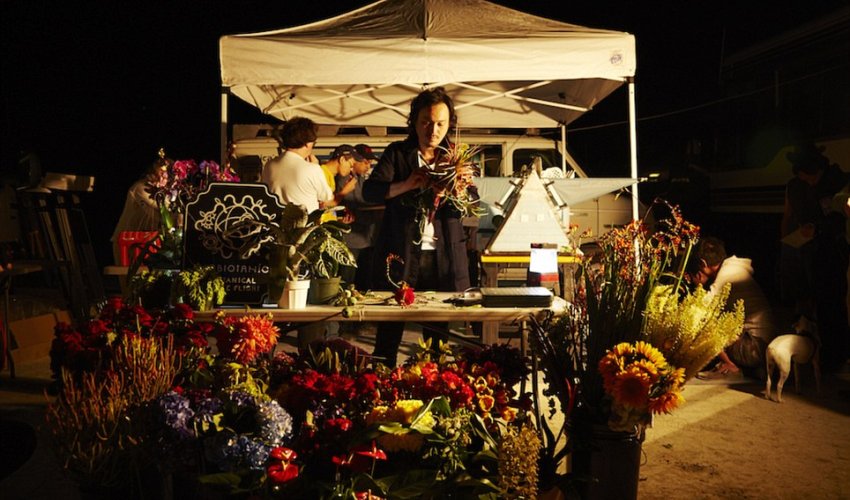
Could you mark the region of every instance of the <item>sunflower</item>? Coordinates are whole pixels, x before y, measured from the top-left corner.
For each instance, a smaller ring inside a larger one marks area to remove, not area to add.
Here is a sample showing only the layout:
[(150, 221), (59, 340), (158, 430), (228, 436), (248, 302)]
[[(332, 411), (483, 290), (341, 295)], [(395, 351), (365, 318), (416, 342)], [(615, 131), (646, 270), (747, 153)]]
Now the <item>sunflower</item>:
[(638, 368), (645, 373), (650, 377), (651, 383), (655, 383), (659, 377), (659, 366), (652, 362), (648, 360), (644, 359), (639, 359), (628, 366)]
[(635, 354), (644, 358), (659, 367), (667, 364), (663, 354), (657, 349), (647, 342), (639, 341), (635, 343), (634, 350)]
[(617, 402), (635, 408), (642, 408), (646, 406), (648, 399), (649, 391), (652, 383), (650, 377), (637, 367), (630, 367), (616, 375), (612, 395)]
[(648, 403), (648, 407), (651, 412), (655, 414), (659, 414), (663, 413), (667, 414), (671, 414), (673, 410), (685, 402), (679, 390), (675, 389), (664, 393), (655, 398), (650, 399)]

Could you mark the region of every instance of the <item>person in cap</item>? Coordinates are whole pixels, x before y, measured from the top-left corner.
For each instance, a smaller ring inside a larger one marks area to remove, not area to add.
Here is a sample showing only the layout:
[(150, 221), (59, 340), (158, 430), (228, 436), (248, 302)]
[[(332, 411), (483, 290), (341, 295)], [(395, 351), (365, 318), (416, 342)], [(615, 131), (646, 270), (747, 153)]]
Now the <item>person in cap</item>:
[[(345, 235), (345, 242), (357, 258), (357, 268), (344, 268), (342, 276), (347, 283), (354, 283), (358, 290), (367, 290), (373, 288), (371, 273), (373, 266), (373, 247), (383, 218), (384, 204), (367, 202), (363, 196), (363, 185), (368, 177), (373, 165), (378, 159), (370, 146), (361, 143), (353, 146), (362, 160), (355, 161), (352, 171), (352, 178), (355, 182), (355, 187), (351, 192), (344, 194), (340, 204), (347, 208), (347, 217), (343, 220), (351, 225), (351, 232)], [(336, 184), (341, 185), (346, 182), (338, 175)]]
[[(365, 161), (364, 157), (352, 146), (348, 144), (342, 144), (335, 148), (332, 152), (329, 160), (322, 165), (322, 169), (326, 180), (328, 184), (335, 193), (341, 193), (344, 195), (351, 192), (354, 188), (355, 180), (351, 178), (351, 173), (356, 163)], [(343, 184), (337, 185), (337, 178), (346, 180)]]

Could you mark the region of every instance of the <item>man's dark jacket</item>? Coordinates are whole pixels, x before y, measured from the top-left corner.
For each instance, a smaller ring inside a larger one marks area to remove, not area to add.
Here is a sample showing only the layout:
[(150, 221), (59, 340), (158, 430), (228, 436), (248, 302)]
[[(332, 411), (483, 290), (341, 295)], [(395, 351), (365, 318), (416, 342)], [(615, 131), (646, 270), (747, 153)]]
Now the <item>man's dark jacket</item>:
[[(415, 288), (419, 269), (420, 244), (413, 243), (420, 240), (415, 207), (405, 205), (404, 199), (410, 200), (417, 190), (413, 190), (391, 199), (385, 199), (390, 184), (406, 180), (419, 166), (418, 145), (415, 139), (409, 138), (404, 141), (394, 142), (387, 147), (363, 188), (363, 198), (372, 203), (386, 202), (383, 224), (375, 246), (376, 251), (375, 284), (384, 284), (389, 288), (386, 277), (385, 257), (391, 252), (404, 259), (403, 274), (399, 277), (397, 264), (393, 265), (393, 280), (402, 279)], [(449, 203), (445, 203), (437, 212), (433, 222), (440, 291), (462, 291), (470, 286), (466, 240), (460, 213)]]

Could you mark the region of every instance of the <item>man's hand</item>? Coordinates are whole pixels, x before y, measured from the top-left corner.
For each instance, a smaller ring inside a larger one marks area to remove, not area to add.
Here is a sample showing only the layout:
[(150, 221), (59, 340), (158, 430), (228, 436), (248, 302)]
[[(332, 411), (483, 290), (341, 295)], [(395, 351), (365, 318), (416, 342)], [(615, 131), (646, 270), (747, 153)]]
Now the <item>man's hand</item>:
[(357, 177), (353, 176), (349, 178), (349, 179), (339, 191), (338, 194), (344, 196), (354, 191), (358, 181)]

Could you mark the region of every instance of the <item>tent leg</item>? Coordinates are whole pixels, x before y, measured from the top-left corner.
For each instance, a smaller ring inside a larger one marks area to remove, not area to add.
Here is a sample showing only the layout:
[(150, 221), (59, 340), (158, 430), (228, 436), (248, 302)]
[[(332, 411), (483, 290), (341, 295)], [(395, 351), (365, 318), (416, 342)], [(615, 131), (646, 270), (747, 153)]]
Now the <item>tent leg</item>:
[(220, 165), (225, 166), (228, 160), (227, 154), (228, 150), (228, 136), (227, 132), (228, 118), (228, 96), (229, 92), (227, 87), (222, 87), (221, 96), (220, 145), (220, 155), (221, 161)]
[(560, 150), (562, 163), (561, 167), (565, 177), (566, 177), (566, 127), (565, 123), (560, 125), (561, 141), (561, 145)]
[(635, 86), (633, 77), (628, 77), (628, 84), (629, 127), (630, 151), (630, 160), (631, 176), (635, 182), (632, 188), (632, 203), (633, 221), (639, 218), (638, 176), (637, 153), (636, 122)]

